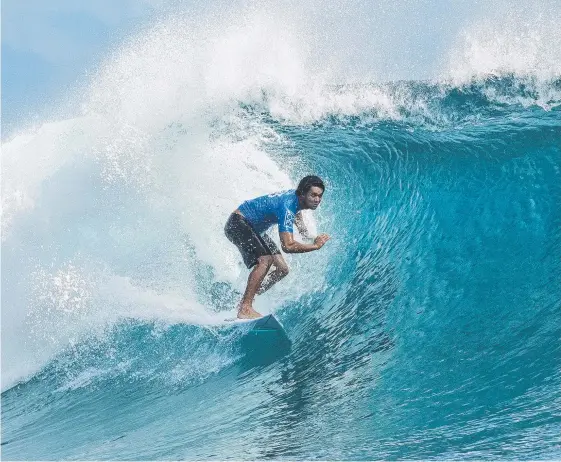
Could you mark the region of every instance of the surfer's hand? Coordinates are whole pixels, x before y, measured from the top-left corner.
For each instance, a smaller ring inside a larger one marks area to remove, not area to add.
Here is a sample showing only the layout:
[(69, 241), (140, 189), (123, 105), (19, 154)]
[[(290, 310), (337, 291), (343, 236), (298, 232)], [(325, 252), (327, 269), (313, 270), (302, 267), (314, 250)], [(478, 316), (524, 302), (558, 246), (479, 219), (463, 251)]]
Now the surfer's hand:
[(317, 249), (320, 249), (330, 238), (328, 234), (322, 233), (315, 238), (314, 243), (317, 247)]

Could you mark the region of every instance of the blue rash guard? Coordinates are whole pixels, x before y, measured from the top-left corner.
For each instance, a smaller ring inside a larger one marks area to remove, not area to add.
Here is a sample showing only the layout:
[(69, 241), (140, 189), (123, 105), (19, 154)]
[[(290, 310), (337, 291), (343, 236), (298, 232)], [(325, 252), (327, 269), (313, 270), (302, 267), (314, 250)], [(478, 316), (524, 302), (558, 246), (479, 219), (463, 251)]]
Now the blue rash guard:
[(279, 232), (287, 232), (292, 233), (295, 216), (299, 209), (298, 197), (296, 195), (295, 190), (290, 190), (259, 197), (254, 199), (243, 202), (238, 208), (257, 233), (262, 233), (275, 224), (279, 225)]

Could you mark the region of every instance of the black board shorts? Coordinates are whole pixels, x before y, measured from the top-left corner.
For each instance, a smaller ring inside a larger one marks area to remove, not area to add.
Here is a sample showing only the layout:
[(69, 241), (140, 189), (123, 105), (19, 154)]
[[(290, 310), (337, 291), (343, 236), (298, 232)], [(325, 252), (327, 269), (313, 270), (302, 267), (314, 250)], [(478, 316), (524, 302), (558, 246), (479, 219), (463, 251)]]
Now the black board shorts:
[(232, 213), (227, 222), (224, 230), (227, 237), (230, 241), (238, 247), (247, 268), (251, 268), (257, 264), (259, 257), (263, 256), (280, 254), (280, 251), (272, 239), (266, 234), (261, 235), (257, 233), (248, 221), (241, 215), (236, 213)]

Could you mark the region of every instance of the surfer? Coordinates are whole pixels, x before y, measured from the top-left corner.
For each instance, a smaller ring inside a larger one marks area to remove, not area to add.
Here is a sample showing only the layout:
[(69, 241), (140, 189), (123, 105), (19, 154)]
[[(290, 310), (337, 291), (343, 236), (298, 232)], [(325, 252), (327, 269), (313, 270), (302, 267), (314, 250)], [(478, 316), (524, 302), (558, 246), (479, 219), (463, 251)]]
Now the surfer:
[(330, 238), (327, 234), (319, 234), (310, 245), (295, 241), (293, 237), (293, 226), (295, 225), (303, 238), (311, 238), (302, 218), (301, 210), (315, 210), (321, 202), (325, 188), (323, 181), (317, 175), (303, 177), (296, 189), (276, 193), (245, 201), (231, 214), (225, 226), (225, 233), (228, 239), (237, 246), (248, 269), (253, 268), (249, 276), (246, 289), (238, 308), (238, 318), (247, 319), (262, 317), (252, 306), (255, 295), (262, 294), (287, 275), (289, 271), (288, 266), (277, 246), (266, 231), (277, 223), (282, 250), (287, 253), (303, 253), (320, 249)]

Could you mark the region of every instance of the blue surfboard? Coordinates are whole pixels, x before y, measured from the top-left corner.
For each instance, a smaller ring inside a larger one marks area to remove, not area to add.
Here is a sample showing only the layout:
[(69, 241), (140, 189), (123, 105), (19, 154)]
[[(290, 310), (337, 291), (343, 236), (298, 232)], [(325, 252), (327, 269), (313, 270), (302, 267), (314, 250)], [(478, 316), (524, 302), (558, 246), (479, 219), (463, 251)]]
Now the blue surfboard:
[(240, 346), (243, 353), (243, 359), (241, 363), (243, 370), (258, 366), (263, 366), (271, 363), (288, 354), (291, 348), (291, 342), (287, 334), (282, 325), (274, 315), (270, 314), (256, 319), (229, 319), (225, 322), (234, 328), (238, 328), (243, 329), (243, 333)]
[(229, 324), (236, 325), (241, 325), (253, 331), (260, 332), (285, 331), (282, 324), (271, 314), (255, 319), (229, 319), (225, 321)]
[(283, 327), (280, 323), (274, 316), (275, 315), (270, 314), (257, 319), (253, 321), (252, 330), (259, 331), (284, 331)]

